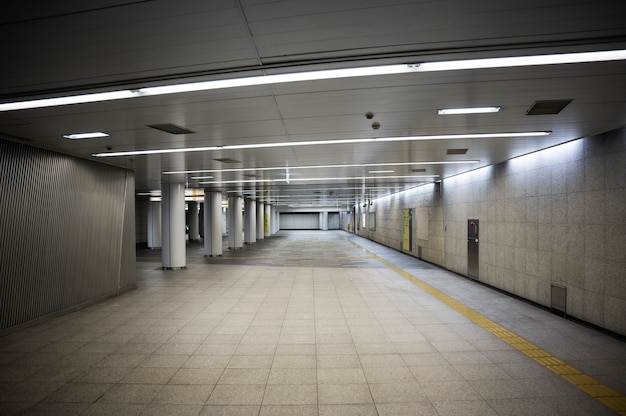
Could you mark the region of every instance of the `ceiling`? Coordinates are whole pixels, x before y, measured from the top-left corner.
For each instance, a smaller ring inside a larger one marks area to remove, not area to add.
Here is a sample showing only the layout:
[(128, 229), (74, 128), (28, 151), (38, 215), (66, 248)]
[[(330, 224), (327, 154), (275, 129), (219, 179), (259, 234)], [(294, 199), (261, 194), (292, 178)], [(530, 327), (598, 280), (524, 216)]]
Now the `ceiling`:
[[(164, 182), (185, 182), (189, 188), (203, 188), (244, 195), (290, 207), (347, 206), (559, 144), (626, 125), (626, 60), (609, 62), (414, 73), (270, 84), (0, 112), (0, 132), (4, 137), (43, 148), (135, 170), (137, 192), (158, 190)], [(265, 1), (261, 0), (110, 0), (38, 2), (25, 0), (11, 3), (12, 10), (0, 16), (4, 61), (0, 70), (0, 103), (221, 79), (344, 68), (542, 54), (626, 49), (626, 27), (622, 1), (529, 0), (525, 2), (372, 0)], [(543, 137), (460, 138), (331, 143), (336, 140), (533, 131), (550, 131)], [(219, 149), (183, 153), (138, 155), (95, 158), (94, 153), (209, 146)], [(573, 100), (557, 114), (527, 116), (526, 112), (538, 100)], [(440, 108), (500, 106), (498, 114), (437, 115)], [(104, 131), (109, 137), (68, 141), (63, 134)], [(147, 126), (170, 123), (194, 132), (175, 135)], [(224, 149), (219, 146), (284, 143), (278, 147)], [(467, 149), (466, 154), (448, 154), (449, 149)], [(322, 141), (326, 144), (295, 145), (305, 141)], [(202, 173), (162, 173), (200, 170), (215, 171)]]

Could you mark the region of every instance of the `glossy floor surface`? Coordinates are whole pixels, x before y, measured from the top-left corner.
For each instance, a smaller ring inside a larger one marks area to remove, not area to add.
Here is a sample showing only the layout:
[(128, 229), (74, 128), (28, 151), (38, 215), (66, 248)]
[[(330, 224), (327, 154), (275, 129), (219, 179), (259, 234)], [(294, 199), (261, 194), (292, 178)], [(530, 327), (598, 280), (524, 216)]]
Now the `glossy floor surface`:
[[(626, 345), (622, 340), (600, 333), (396, 251), (340, 231), (317, 232), (285, 231), (238, 250), (225, 250), (222, 257), (204, 258), (201, 244), (188, 245), (186, 270), (162, 271), (159, 251), (138, 251), (137, 290), (0, 338), (0, 415), (36, 415), (427, 415), (437, 416), (460, 415), (610, 415), (619, 414), (441, 300), (447, 296), (515, 334), (622, 396), (626, 395)], [(406, 277), (411, 275), (441, 292), (442, 296), (432, 296)]]

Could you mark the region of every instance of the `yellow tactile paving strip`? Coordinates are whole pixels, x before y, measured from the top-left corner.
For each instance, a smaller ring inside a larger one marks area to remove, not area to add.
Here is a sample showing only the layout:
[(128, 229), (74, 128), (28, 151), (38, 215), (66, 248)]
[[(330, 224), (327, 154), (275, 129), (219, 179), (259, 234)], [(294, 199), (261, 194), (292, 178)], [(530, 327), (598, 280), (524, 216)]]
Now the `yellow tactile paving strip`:
[(472, 321), (485, 329), (538, 363), (561, 377), (619, 414), (626, 416), (626, 398), (616, 391), (604, 385), (598, 381), (566, 363), (516, 334), (494, 322), (470, 308), (393, 264), (366, 249), (355, 242), (351, 241), (355, 245), (390, 269), (397, 273), (437, 299), (446, 304)]

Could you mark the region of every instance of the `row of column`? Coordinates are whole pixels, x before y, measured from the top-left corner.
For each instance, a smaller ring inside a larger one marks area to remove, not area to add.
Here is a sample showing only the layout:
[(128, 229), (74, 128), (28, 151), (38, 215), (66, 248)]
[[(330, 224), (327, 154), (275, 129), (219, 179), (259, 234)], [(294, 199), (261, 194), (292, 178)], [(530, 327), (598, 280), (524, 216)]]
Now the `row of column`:
[[(186, 267), (186, 243), (184, 185), (175, 183), (163, 184), (161, 202), (151, 202), (148, 208), (148, 247), (162, 247), (162, 267), (168, 269), (181, 269)], [(277, 220), (273, 216), (277, 215), (271, 205), (238, 196), (230, 196), (228, 200), (228, 249), (238, 249), (243, 247), (243, 243), (250, 244), (270, 236), (278, 231)], [(205, 191), (204, 202), (204, 255), (209, 256), (221, 256), (223, 252), (222, 243), (222, 192)], [(189, 222), (189, 232), (190, 238), (195, 239), (199, 236), (198, 215), (191, 215)], [(197, 205), (189, 205), (192, 211), (197, 213)], [(242, 212), (242, 204), (245, 204)]]

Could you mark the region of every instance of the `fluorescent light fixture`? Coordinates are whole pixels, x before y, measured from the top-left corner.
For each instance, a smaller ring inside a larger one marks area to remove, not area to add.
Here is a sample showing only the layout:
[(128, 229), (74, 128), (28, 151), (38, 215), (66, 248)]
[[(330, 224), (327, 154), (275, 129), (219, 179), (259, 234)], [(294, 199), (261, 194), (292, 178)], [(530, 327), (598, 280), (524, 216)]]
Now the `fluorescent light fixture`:
[(96, 138), (107, 137), (110, 135), (109, 134), (102, 132), (87, 132), (85, 133), (78, 133), (65, 135), (62, 137), (69, 139), (85, 139)]
[(495, 113), (500, 111), (500, 107), (476, 107), (472, 108), (457, 108), (439, 109), (438, 112), (439, 115), (445, 115), (466, 114), (472, 114), (491, 113)]
[(142, 88), (138, 90), (141, 96), (145, 96), (169, 94), (241, 87), (278, 84), (294, 82), (311, 81), (382, 75), (389, 75), (415, 72), (415, 67), (411, 65), (401, 64), (396, 65), (387, 65), (381, 66), (349, 68), (303, 72), (267, 75), (229, 79), (151, 87)]
[(547, 65), (610, 61), (626, 59), (626, 50), (613, 50), (607, 51), (584, 52), (542, 55), (537, 55), (510, 57), (490, 58), (434, 62), (428, 62), (416, 64), (416, 72), (425, 72), (459, 70), (496, 68), (513, 67)]
[(307, 81), (401, 74), (424, 72), (512, 67), (597, 62), (621, 60), (626, 59), (626, 50), (618, 50), (560, 54), (476, 59), (408, 64), (388, 65), (368, 67), (346, 68), (337, 69), (257, 76), (158, 86), (98, 93), (13, 102), (0, 104), (0, 112), (74, 104), (113, 100), (137, 97), (211, 90)]
[(536, 131), (532, 132), (517, 132), (457, 134), (414, 136), (406, 136), (379, 138), (347, 139), (292, 142), (285, 142), (265, 143), (241, 145), (230, 145), (187, 148), (178, 148), (126, 151), (97, 153), (91, 155), (95, 157), (111, 157), (137, 155), (181, 153), (207, 151), (270, 148), (303, 146), (348, 144), (378, 142), (406, 141), (437, 140), (473, 139), (494, 138), (529, 137), (547, 136), (552, 133), (549, 131)]
[(134, 90), (120, 90), (110, 92), (86, 94), (71, 96), (50, 98), (0, 104), (0, 112), (18, 110), (59, 106), (73, 104), (77, 104), (115, 100), (137, 97), (139, 96), (138, 92)]
[[(478, 160), (456, 160), (454, 161), (431, 161), (409, 162), (392, 162), (382, 163), (360, 164), (346, 164), (324, 165), (315, 165), (293, 166), (289, 169), (322, 169), (335, 168), (358, 167), (396, 166), (421, 165), (434, 165), (457, 164), (476, 164), (481, 162)], [(231, 172), (260, 171), (285, 170), (285, 166), (280, 166), (276, 167), (262, 167), (240, 168), (214, 169), (193, 170), (181, 171), (165, 171), (161, 173), (168, 175), (177, 174), (217, 173), (220, 172)]]
[[(393, 176), (371, 177), (364, 177), (360, 176), (356, 177), (343, 177), (321, 178), (302, 178), (290, 179), (291, 182), (323, 181), (332, 181), (355, 180), (382, 179), (428, 179), (432, 180), (440, 175), (423, 175), (421, 176), (413, 175), (411, 176)], [(251, 183), (266, 183), (287, 182), (287, 179), (256, 179), (252, 180), (235, 180), (223, 181), (201, 182), (198, 184), (228, 184)]]
[(367, 172), (371, 174), (388, 173), (393, 173), (396, 171), (392, 170), (374, 170)]

